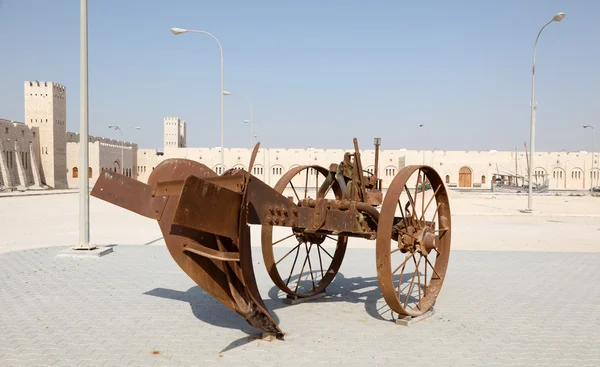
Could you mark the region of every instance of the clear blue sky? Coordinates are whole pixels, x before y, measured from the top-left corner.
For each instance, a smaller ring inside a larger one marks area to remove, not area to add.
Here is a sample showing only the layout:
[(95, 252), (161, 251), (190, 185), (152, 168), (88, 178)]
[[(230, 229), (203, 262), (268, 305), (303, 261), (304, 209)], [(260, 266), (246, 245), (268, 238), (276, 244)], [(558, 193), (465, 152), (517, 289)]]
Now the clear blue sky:
[[(108, 129), (107, 124), (143, 127), (139, 132), (127, 131), (127, 137), (145, 147), (162, 147), (162, 116), (178, 116), (188, 122), (188, 147), (214, 147), (220, 144), (220, 77), (218, 45), (209, 36), (198, 34), (171, 35), (170, 27), (206, 30), (216, 35), (224, 47), (226, 90), (247, 94), (254, 103), (254, 129), (263, 146), (287, 148), (351, 148), (354, 135), (363, 148), (372, 148), (372, 137), (382, 137), (382, 149), (511, 150), (529, 140), (532, 47), (540, 27), (559, 11), (568, 13), (564, 21), (547, 26), (538, 43), (536, 79), (537, 120), (536, 150), (591, 150), (591, 130), (581, 128), (582, 124), (595, 124), (600, 131), (600, 1), (396, 1), (309, 1), (89, 0), (89, 36), (90, 134), (118, 138), (118, 133)], [(67, 130), (79, 132), (79, 0), (0, 0), (0, 117), (23, 121), (23, 80), (55, 81), (67, 85)], [(227, 147), (248, 147), (250, 130), (242, 121), (249, 118), (249, 104), (238, 96), (225, 98), (225, 143)]]

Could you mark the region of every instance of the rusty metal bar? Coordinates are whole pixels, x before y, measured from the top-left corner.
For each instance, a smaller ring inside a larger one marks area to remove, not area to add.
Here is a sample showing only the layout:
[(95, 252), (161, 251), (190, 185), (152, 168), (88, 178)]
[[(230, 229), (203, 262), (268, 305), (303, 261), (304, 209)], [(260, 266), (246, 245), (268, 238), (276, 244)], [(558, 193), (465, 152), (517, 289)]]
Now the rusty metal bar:
[(96, 183), (91, 191), (91, 195), (97, 198), (131, 211), (148, 218), (159, 220), (161, 217), (167, 201), (167, 196), (154, 196), (154, 188), (143, 183), (112, 171), (106, 170), (101, 172)]

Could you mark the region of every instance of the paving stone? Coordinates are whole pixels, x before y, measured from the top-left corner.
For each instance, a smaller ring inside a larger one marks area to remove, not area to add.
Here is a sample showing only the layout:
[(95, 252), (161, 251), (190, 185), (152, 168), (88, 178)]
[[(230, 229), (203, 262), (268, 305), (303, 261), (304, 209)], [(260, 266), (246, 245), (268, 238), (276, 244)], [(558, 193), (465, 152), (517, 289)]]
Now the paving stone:
[[(284, 304), (261, 263), (255, 266), (258, 285), (267, 307), (280, 321), (280, 326), (287, 334), (285, 341), (266, 342), (252, 337), (258, 334), (243, 319), (214, 300), (192, 282), (176, 265), (163, 246), (117, 246), (112, 255), (89, 262), (55, 257), (60, 248), (28, 250), (0, 254), (0, 299), (0, 366), (35, 365), (102, 365), (106, 366), (149, 365), (171, 366), (236, 365), (252, 366), (326, 364), (359, 365), (404, 363), (408, 365), (600, 365), (600, 320), (594, 315), (600, 302), (600, 288), (591, 285), (600, 284), (599, 253), (568, 253), (457, 251), (452, 253), (446, 280), (436, 304), (436, 315), (407, 329), (395, 326), (377, 287), (374, 249), (348, 249), (342, 270), (327, 291), (335, 296), (291, 306)], [(253, 248), (253, 257), (261, 259), (260, 248)]]

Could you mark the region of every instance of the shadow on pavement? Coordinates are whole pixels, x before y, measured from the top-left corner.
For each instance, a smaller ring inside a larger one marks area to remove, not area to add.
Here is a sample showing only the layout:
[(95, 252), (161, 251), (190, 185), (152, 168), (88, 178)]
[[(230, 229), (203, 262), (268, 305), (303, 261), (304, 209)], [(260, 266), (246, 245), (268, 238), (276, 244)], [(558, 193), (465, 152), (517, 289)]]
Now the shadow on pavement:
[[(198, 286), (193, 286), (185, 292), (163, 288), (156, 288), (143, 294), (190, 303), (193, 314), (197, 319), (215, 326), (239, 330), (247, 334), (247, 336), (233, 341), (220, 352), (225, 352), (251, 342), (260, 337), (260, 331), (256, 330), (242, 317), (229, 309)], [(384, 301), (379, 286), (377, 276), (368, 278), (358, 277), (346, 278), (340, 271), (326, 291), (329, 296), (308, 301), (312, 303), (330, 303), (341, 302), (364, 303), (367, 314), (378, 320), (394, 320), (392, 312)], [(282, 308), (295, 306), (281, 302), (285, 295), (277, 286), (273, 286), (268, 293), (268, 299), (263, 300), (268, 310), (279, 325), (279, 319), (274, 311)], [(403, 275), (403, 282), (411, 279), (412, 273)], [(381, 307), (377, 308), (378, 303)]]

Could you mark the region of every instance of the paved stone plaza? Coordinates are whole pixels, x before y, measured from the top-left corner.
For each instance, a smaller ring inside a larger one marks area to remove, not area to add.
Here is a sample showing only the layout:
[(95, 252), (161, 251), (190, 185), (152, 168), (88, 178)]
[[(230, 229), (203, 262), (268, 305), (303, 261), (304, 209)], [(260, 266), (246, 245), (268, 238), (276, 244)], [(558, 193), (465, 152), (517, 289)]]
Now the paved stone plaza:
[[(285, 340), (265, 341), (258, 339), (259, 332), (196, 286), (176, 265), (161, 240), (155, 222), (92, 199), (92, 238), (102, 244), (112, 244), (114, 252), (101, 258), (83, 259), (57, 257), (66, 242), (76, 238), (76, 195), (53, 195), (41, 197), (0, 198), (0, 202), (36, 222), (26, 231), (7, 214), (3, 214), (0, 267), (0, 366), (77, 365), (153, 365), (178, 366), (227, 365), (305, 365), (314, 363), (436, 365), (600, 365), (600, 271), (600, 223), (596, 198), (561, 197), (535, 198), (541, 210), (535, 216), (518, 214), (511, 203), (525, 201), (526, 197), (486, 198), (453, 194), (453, 247), (446, 279), (432, 317), (409, 327), (397, 326), (379, 291), (376, 274), (373, 242), (353, 242), (339, 273), (328, 290), (331, 296), (296, 305), (283, 304), (283, 295), (274, 287), (262, 263), (257, 230), (253, 231), (255, 272), (262, 297), (286, 335)], [(476, 213), (478, 205), (487, 205), (491, 211)], [(581, 209), (568, 206), (579, 200)], [(561, 209), (551, 202), (566, 202)]]

